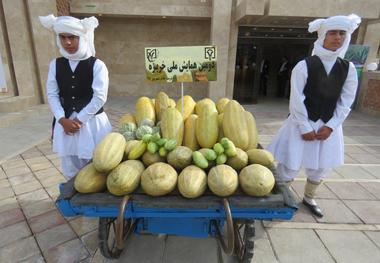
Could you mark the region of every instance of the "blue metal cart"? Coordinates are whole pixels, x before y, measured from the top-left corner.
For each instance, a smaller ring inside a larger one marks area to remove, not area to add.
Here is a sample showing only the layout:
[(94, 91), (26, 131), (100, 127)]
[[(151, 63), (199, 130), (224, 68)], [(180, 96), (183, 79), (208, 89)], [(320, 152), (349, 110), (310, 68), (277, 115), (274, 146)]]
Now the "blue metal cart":
[[(195, 237), (217, 237), (220, 246), (226, 254), (231, 255), (235, 254), (240, 262), (250, 262), (253, 255), (255, 229), (253, 224), (255, 220), (291, 219), (297, 208), (295, 198), (285, 185), (276, 183), (272, 193), (264, 197), (253, 197), (245, 195), (240, 189), (232, 196), (225, 198), (218, 197), (208, 191), (201, 197), (194, 199), (187, 199), (181, 196), (177, 190), (169, 195), (161, 197), (152, 197), (147, 195), (140, 189), (126, 197), (116, 197), (107, 192), (90, 194), (82, 194), (75, 191), (72, 180), (60, 185), (60, 195), (56, 202), (63, 215), (68, 216), (82, 215), (89, 217), (99, 217), (99, 247), (103, 255), (108, 258), (117, 258), (123, 252), (125, 240), (133, 233), (156, 233)], [(226, 227), (226, 234), (222, 234), (221, 228)]]

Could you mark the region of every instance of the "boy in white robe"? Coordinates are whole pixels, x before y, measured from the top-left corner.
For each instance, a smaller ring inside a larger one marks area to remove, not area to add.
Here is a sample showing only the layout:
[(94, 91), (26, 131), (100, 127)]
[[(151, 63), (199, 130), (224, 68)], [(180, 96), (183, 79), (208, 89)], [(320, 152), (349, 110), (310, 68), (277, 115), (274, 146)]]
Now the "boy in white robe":
[(53, 15), (39, 17), (43, 26), (57, 33), (57, 44), (62, 57), (52, 60), (50, 64), (47, 82), (47, 96), (50, 107), (55, 118), (53, 130), (53, 149), (60, 157), (62, 170), (65, 177), (69, 179), (76, 175), (80, 169), (88, 163), (92, 157), (95, 146), (112, 128), (107, 116), (102, 107), (106, 103), (109, 82), (108, 71), (104, 63), (95, 57), (94, 38), (94, 30), (98, 25), (98, 20), (94, 17), (79, 19), (68, 16), (57, 17)]
[(306, 169), (307, 179), (303, 202), (315, 216), (322, 217), (323, 213), (314, 198), (316, 191), (322, 180), (331, 169), (344, 164), (344, 146), (342, 124), (349, 114), (351, 106), (354, 100), (358, 84), (357, 75), (354, 65), (350, 62), (343, 60), (350, 41), (352, 32), (357, 28), (362, 19), (355, 15), (349, 16), (336, 16), (325, 19), (317, 19), (309, 24), (309, 32), (318, 31), (318, 38), (315, 42), (312, 56), (300, 61), (292, 71), (290, 102), (289, 108), (290, 114), (268, 147), (278, 161), (278, 180), (284, 182), (289, 186), (297, 175), (302, 167)]

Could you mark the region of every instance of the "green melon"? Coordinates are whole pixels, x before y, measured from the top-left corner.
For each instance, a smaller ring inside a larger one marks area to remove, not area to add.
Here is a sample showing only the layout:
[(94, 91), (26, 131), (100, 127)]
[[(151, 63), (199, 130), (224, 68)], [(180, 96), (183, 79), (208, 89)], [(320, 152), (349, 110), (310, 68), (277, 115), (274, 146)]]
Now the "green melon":
[(233, 194), (236, 190), (238, 186), (238, 176), (236, 171), (231, 167), (227, 165), (221, 164), (223, 165), (218, 165), (212, 168), (211, 169), (208, 174), (208, 185), (211, 191), (215, 194), (222, 197), (228, 196)]
[(141, 161), (135, 160), (128, 160), (121, 163), (114, 169), (112, 171), (108, 176), (107, 181), (107, 187), (110, 193), (119, 196), (125, 195), (132, 192), (139, 186), (140, 180), (141, 175), (145, 168)]
[(266, 167), (262, 165), (258, 164), (252, 164), (242, 169), (239, 175), (239, 179), (240, 185), (244, 192), (252, 196), (264, 196), (269, 194), (272, 190), (275, 184), (275, 179), (271, 171)]
[(184, 197), (189, 198), (194, 198), (198, 197), (202, 195), (206, 189), (207, 183), (207, 177), (205, 172), (200, 168), (194, 165), (190, 165), (183, 169), (178, 178), (178, 188), (180, 192)]

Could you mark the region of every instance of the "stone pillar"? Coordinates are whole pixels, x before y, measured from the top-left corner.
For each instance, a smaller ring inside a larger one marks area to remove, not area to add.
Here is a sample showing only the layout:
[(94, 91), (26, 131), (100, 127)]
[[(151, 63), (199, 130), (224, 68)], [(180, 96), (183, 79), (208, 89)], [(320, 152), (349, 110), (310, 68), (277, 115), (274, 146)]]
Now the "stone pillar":
[(37, 87), (35, 72), (30, 35), (28, 31), (28, 19), (26, 15), (27, 11), (24, 1), (20, 0), (13, 1), (2, 1), (9, 40), (11, 54), (17, 86), (17, 95), (22, 96), (28, 96), (32, 97), (36, 95), (35, 90)]
[(46, 0), (35, 0), (31, 1), (28, 1), (28, 11), (30, 19), (29, 23), (31, 32), (32, 32), (31, 36), (33, 44), (35, 57), (36, 69), (36, 74), (38, 78), (40, 87), (40, 97), (43, 103), (47, 103), (46, 92), (46, 83), (48, 72), (49, 64), (51, 60), (55, 58), (60, 56), (56, 44), (56, 36), (52, 31), (48, 30), (42, 26), (39, 20), (38, 16), (44, 16), (57, 13), (57, 7), (54, 1)]
[(228, 62), (227, 75), (226, 92), (225, 97), (232, 99), (233, 97), (234, 86), (235, 72), (236, 54), (237, 50), (238, 34), (238, 27), (239, 29), (238, 23), (235, 22), (235, 14), (236, 10), (237, 2), (236, 0), (233, 0), (232, 5), (232, 15), (230, 25), (229, 49), (228, 52)]
[(227, 82), (228, 68), (229, 60), (230, 26), (231, 22), (232, 4), (233, 0), (227, 0), (221, 1), (213, 0), (212, 12), (211, 29), (211, 44), (216, 45), (217, 47), (217, 81), (210, 82), (208, 96), (215, 101), (226, 96)]
[(0, 60), (1, 65), (0, 66), (3, 70), (4, 78), (0, 83), (1, 87), (0, 88), (0, 96), (13, 96), (17, 95), (17, 86), (15, 78), (10, 47), (8, 35), (8, 31), (6, 26), (6, 22), (3, 8), (2, 1), (0, 1), (0, 56)]
[(60, 16), (69, 16), (70, 14), (70, 0), (56, 0), (57, 15)]

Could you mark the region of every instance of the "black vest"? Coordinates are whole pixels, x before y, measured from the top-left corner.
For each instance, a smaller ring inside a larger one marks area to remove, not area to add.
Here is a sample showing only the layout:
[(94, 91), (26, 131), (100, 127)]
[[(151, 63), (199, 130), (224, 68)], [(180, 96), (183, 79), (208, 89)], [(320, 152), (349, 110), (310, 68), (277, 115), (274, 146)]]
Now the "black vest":
[(307, 65), (308, 75), (307, 82), (304, 89), (305, 100), (304, 101), (308, 114), (308, 118), (314, 122), (320, 119), (326, 124), (332, 117), (336, 107), (337, 102), (340, 97), (342, 89), (347, 77), (349, 66), (349, 62), (340, 58), (337, 59), (328, 76), (327, 73), (319, 57), (317, 56), (312, 56), (305, 59)]
[[(72, 72), (68, 59), (61, 57), (56, 59), (56, 79), (59, 89), (59, 94), (62, 106), (64, 110), (66, 118), (69, 118), (74, 111), (79, 113), (91, 100), (93, 95), (92, 85), (93, 79), (93, 67), (96, 60), (96, 57), (91, 57), (85, 60), (80, 61), (77, 66), (74, 72)], [(103, 108), (101, 108), (96, 114), (103, 112)]]

